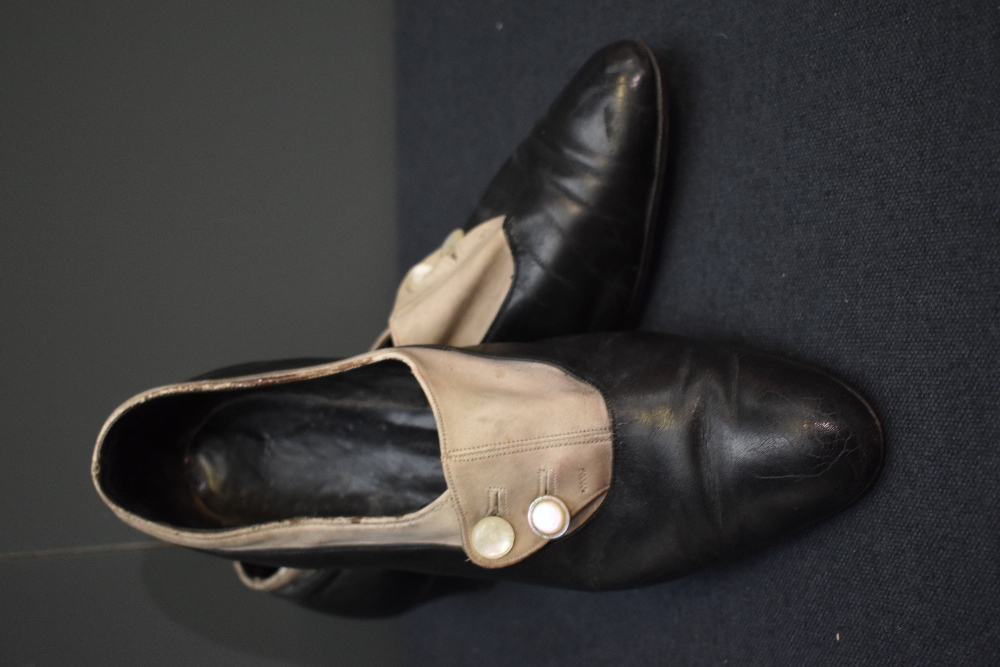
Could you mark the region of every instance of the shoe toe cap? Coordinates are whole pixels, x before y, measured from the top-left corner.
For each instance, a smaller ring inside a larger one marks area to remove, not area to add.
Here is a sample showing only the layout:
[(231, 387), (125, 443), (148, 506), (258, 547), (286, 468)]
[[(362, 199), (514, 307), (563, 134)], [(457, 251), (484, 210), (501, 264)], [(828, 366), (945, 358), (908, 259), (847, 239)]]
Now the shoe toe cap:
[[(861, 396), (841, 382), (820, 372), (802, 368), (790, 368), (775, 386), (765, 380), (744, 395), (744, 416), (737, 431), (729, 434), (727, 474), (731, 481), (731, 510), (739, 521), (733, 522), (737, 537), (754, 541), (804, 526), (841, 510), (855, 501), (872, 485), (880, 473), (885, 455), (884, 440), (879, 420), (870, 406)], [(754, 410), (747, 410), (746, 400), (753, 402)]]
[(566, 87), (553, 104), (542, 126), (543, 131), (551, 140), (585, 160), (603, 159), (613, 164), (625, 164), (639, 160), (656, 146), (655, 138), (660, 129), (660, 117), (662, 113), (662, 84), (654, 54), (646, 45), (636, 42), (620, 42), (605, 47), (592, 56)]

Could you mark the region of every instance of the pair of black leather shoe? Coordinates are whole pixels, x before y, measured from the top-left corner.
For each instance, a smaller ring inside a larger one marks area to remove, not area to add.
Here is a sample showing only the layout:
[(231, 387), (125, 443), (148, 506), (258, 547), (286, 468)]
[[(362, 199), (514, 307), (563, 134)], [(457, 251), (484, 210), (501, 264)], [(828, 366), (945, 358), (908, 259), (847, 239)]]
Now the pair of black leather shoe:
[(628, 327), (639, 306), (648, 275), (664, 167), (666, 120), (664, 87), (655, 55), (643, 44), (628, 42), (605, 47), (587, 62), (496, 176), (467, 225), (410, 272), (400, 287), (388, 329), (371, 352), (341, 361), (303, 360), (236, 367), (138, 395), (119, 408), (104, 426), (95, 451), (92, 475), (100, 495), (124, 521), (161, 539), (235, 559), (243, 582), (313, 607), (349, 615), (386, 615), (482, 579), (507, 579), (593, 591), (636, 586), (669, 579), (802, 527), (850, 505), (875, 480), (885, 454), (878, 420), (864, 399), (824, 372), (766, 355), (659, 334), (611, 331)]

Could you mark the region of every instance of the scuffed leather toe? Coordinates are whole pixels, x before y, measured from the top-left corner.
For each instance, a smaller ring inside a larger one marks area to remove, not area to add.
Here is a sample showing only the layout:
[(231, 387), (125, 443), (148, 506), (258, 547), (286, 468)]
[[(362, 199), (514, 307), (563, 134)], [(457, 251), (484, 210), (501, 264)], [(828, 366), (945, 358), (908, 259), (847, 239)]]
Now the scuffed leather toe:
[(566, 86), (530, 135), (516, 150), (491, 183), (466, 225), (467, 230), (493, 217), (510, 214), (523, 215), (538, 207), (544, 185), (555, 186), (581, 204), (590, 207), (601, 205), (633, 211), (644, 208), (651, 178), (656, 168), (657, 137), (663, 117), (663, 91), (656, 59), (648, 46), (637, 42), (620, 42), (605, 47), (593, 55)]
[[(758, 355), (743, 354), (741, 361), (750, 377), (741, 384), (740, 412), (724, 422), (734, 433), (714, 435), (706, 445), (725, 451), (725, 458), (719, 462), (719, 474), (730, 482), (731, 498), (718, 501), (732, 514), (726, 522), (726, 539), (731, 543), (745, 542), (748, 546), (824, 518), (850, 505), (873, 483), (881, 470), (885, 450), (879, 421), (866, 401), (843, 383), (819, 371)], [(729, 447), (721, 445), (724, 438), (729, 440)]]
[[(562, 153), (563, 159), (578, 161), (607, 175), (622, 178), (627, 170), (633, 170), (638, 174), (648, 170), (649, 164), (634, 163), (636, 157), (650, 158), (655, 145), (649, 140), (656, 137), (660, 115), (660, 83), (655, 58), (647, 46), (636, 42), (619, 42), (598, 51), (581, 69), (552, 105), (548, 115), (542, 120), (532, 138), (538, 149)], [(593, 187), (596, 183), (581, 179), (577, 182), (568, 181), (575, 187), (572, 193), (592, 205), (598, 203), (600, 195), (607, 192), (607, 187)], [(608, 201), (608, 205), (634, 206), (640, 198)]]
[(666, 123), (664, 87), (655, 54), (639, 42), (622, 42), (605, 47), (588, 60), (553, 103), (548, 112), (503, 165), (466, 225), (467, 231), (496, 216), (507, 216), (502, 227), (513, 256), (514, 276), (509, 292), (483, 342), (537, 340), (552, 336), (623, 328), (637, 311), (648, 275), (664, 168)]

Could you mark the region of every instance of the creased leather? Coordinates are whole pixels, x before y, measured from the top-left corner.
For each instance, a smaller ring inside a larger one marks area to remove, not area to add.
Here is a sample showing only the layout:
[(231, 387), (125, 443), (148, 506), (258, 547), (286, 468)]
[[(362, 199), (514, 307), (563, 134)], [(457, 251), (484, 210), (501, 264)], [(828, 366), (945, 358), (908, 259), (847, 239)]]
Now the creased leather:
[(623, 41), (600, 50), (583, 66), (557, 98), (546, 115), (500, 169), (466, 225), (467, 230), (494, 216), (507, 214), (503, 227), (514, 256), (515, 275), (511, 290), (483, 341), (531, 341), (559, 335), (616, 329), (625, 326), (638, 307), (648, 270), (662, 179), (666, 127), (663, 84), (654, 55), (644, 44)]
[(869, 405), (855, 391), (824, 373), (787, 360), (748, 351), (655, 334), (624, 334), (558, 339), (527, 346), (482, 346), (484, 354), (543, 359), (567, 369), (600, 389), (612, 411), (615, 433), (614, 478), (607, 498), (590, 522), (577, 532), (511, 569), (513, 578), (575, 588), (602, 589), (630, 587), (674, 577), (711, 562), (756, 547), (843, 509), (867, 490), (879, 474), (885, 455), (880, 423)]
[[(573, 77), (529, 136), (518, 146), (494, 178), (464, 228), (469, 236), (482, 236), (485, 225), (493, 232), (502, 220), (503, 244), (493, 238), (489, 247), (449, 259), (438, 250), (413, 268), (400, 287), (389, 325), (395, 345), (424, 344), (469, 345), (493, 341), (528, 341), (561, 335), (626, 327), (639, 309), (649, 273), (664, 170), (666, 131), (666, 111), (664, 86), (656, 58), (645, 44), (621, 41), (596, 52)], [(431, 276), (435, 285), (419, 292), (411, 289), (413, 274), (438, 265)], [(473, 247), (467, 239), (458, 245)]]
[[(594, 55), (568, 85), (545, 117), (495, 176), (464, 229), (470, 232), (488, 221), (516, 214), (505, 221), (503, 231), (511, 263), (510, 275), (495, 283), (488, 296), (471, 318), (457, 308), (468, 300), (434, 298), (435, 309), (413, 308), (401, 323), (397, 312), (406, 297), (402, 284), (393, 313), (398, 331), (407, 326), (404, 344), (472, 344), (492, 340), (525, 340), (627, 326), (639, 308), (648, 276), (663, 178), (666, 137), (666, 107), (664, 86), (655, 57), (646, 46), (634, 42), (611, 45)], [(388, 330), (378, 337), (372, 350), (399, 343)], [(573, 529), (595, 509), (596, 504), (574, 517)], [(452, 330), (456, 325), (475, 334), (455, 338)], [(503, 297), (499, 303), (493, 298), (502, 291)], [(437, 251), (427, 259), (437, 260)]]

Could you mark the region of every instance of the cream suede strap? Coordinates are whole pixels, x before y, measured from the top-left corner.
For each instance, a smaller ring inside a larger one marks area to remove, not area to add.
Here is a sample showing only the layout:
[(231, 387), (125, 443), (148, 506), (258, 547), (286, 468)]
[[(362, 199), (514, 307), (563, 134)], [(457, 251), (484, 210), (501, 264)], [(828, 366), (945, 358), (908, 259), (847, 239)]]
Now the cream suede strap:
[[(520, 561), (544, 546), (547, 540), (529, 525), (528, 510), (541, 497), (556, 497), (569, 513), (569, 533), (579, 527), (600, 504), (611, 482), (612, 436), (608, 409), (598, 390), (551, 365), (539, 362), (492, 358), (454, 350), (412, 347), (383, 349), (331, 364), (234, 378), (191, 382), (154, 389), (135, 396), (117, 409), (102, 429), (94, 454), (92, 474), (100, 496), (124, 522), (148, 534), (184, 546), (249, 553), (261, 549), (307, 549), (342, 546), (417, 545), (463, 547), (471, 560), (484, 568), (498, 568)], [(432, 503), (408, 515), (389, 517), (302, 518), (219, 530), (194, 530), (162, 523), (129, 511), (108, 498), (100, 484), (103, 440), (114, 423), (138, 405), (170, 395), (266, 386), (331, 375), (387, 359), (396, 359), (408, 364), (427, 395), (438, 426), (439, 439), (448, 490)], [(498, 556), (477, 547), (473, 536), (477, 525), (487, 518), (508, 531), (509, 548)]]
[(477, 225), (465, 235), (460, 229), (453, 232), (441, 247), (411, 269), (400, 285), (389, 321), (389, 331), (394, 345), (439, 344), (459, 347), (479, 344), (491, 325), (504, 301), (512, 283), (514, 270), (513, 257), (503, 232), (504, 215)]

